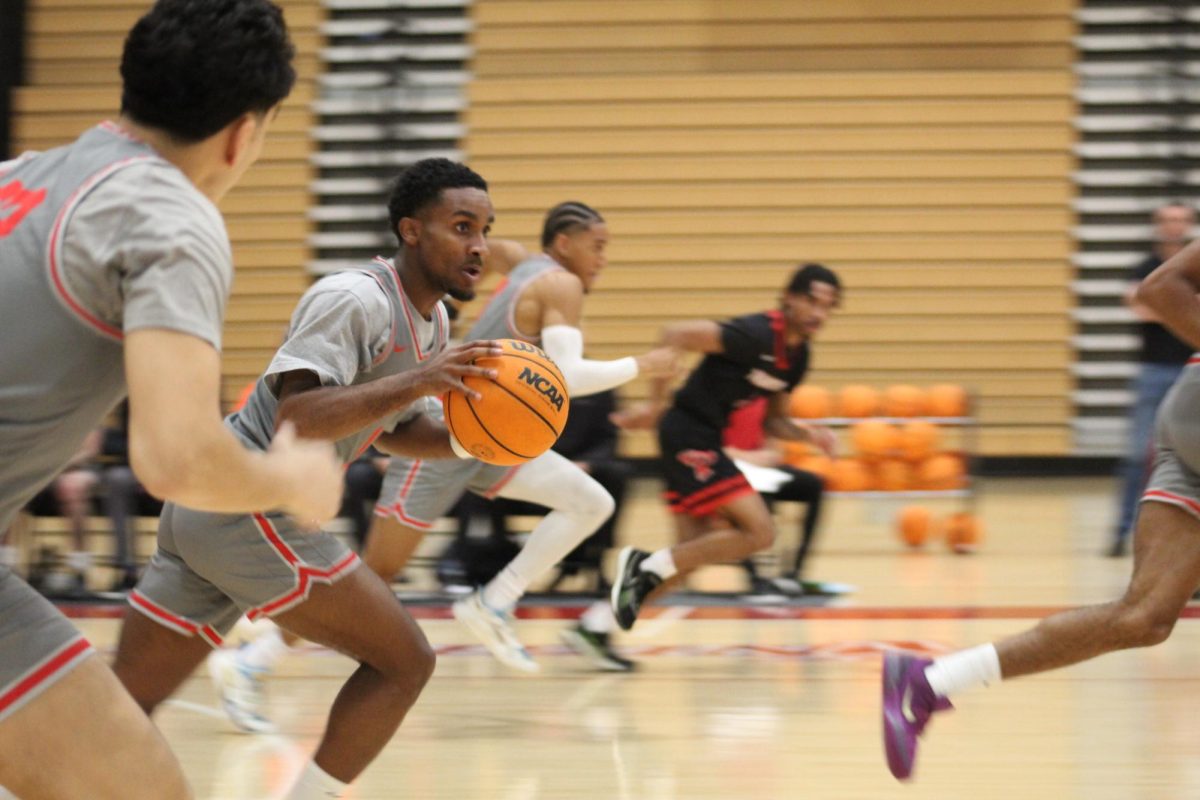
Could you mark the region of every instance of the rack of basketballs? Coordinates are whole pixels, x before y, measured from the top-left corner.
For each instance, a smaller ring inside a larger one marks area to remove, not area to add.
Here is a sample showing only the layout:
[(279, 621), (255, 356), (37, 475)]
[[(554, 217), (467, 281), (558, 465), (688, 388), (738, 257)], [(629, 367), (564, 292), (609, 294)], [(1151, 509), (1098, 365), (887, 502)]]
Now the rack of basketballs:
[(982, 539), (982, 527), (973, 511), (975, 494), (970, 475), (970, 457), (975, 451), (976, 426), (970, 394), (960, 385), (944, 384), (924, 388), (908, 385), (894, 385), (879, 389), (865, 385), (847, 385), (834, 393), (825, 387), (801, 384), (790, 397), (790, 414), (799, 421), (829, 426), (840, 433), (840, 455), (831, 458), (802, 443), (785, 444), (785, 461), (792, 466), (822, 475), (831, 493), (893, 499), (918, 500), (937, 498), (960, 498), (960, 510), (940, 517), (923, 504), (909, 504), (898, 509), (893, 523), (900, 540), (916, 549), (939, 537), (956, 553), (974, 553)]

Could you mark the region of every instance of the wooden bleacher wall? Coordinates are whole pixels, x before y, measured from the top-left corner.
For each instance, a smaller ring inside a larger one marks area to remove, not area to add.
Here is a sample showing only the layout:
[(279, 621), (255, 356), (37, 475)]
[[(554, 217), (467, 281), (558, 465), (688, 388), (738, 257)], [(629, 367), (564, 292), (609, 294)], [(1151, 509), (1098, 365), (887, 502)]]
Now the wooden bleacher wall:
[[(260, 373), (279, 342), (298, 297), (311, 281), (304, 268), (311, 255), (306, 240), (311, 228), (305, 214), (311, 203), (309, 191), (312, 115), (309, 108), (318, 69), (319, 25), (325, 13), (313, 0), (276, 0), (284, 9), (296, 50), (297, 84), (273, 126), (260, 160), (221, 204), (231, 236), (237, 275), (227, 316), (223, 364), (223, 399), (228, 407), (243, 386)], [(26, 86), (18, 88), (14, 100), (13, 137), (15, 150), (47, 149), (70, 141), (93, 124), (116, 115), (119, 108), (119, 60), (125, 33), (150, 4), (145, 0), (28, 0)]]
[[(820, 337), (812, 381), (824, 385), (958, 382), (972, 388), (979, 398), (980, 452), (993, 455), (1063, 455), (1071, 450), (1072, 265), (1074, 3), (1069, 0), (655, 0), (476, 0), (475, 56), (464, 146), (472, 165), (490, 181), (498, 216), (494, 234), (536, 244), (542, 212), (558, 201), (579, 198), (604, 212), (613, 237), (609, 267), (587, 305), (586, 335), (592, 357), (613, 357), (648, 348), (665, 319), (734, 316), (771, 306), (795, 264), (818, 259), (839, 271), (847, 286), (845, 309)], [(654, 451), (649, 437), (631, 436), (625, 451), (640, 456)], [(640, 382), (624, 392), (628, 398), (645, 394)]]

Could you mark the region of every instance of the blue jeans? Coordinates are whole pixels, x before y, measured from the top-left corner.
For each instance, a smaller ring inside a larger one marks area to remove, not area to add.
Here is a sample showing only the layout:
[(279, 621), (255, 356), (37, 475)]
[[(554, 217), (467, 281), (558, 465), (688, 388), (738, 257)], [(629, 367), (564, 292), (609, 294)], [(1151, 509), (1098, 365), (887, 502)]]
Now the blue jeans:
[(1134, 381), (1135, 399), (1131, 412), (1128, 446), (1117, 472), (1121, 483), (1120, 506), (1116, 534), (1118, 539), (1126, 539), (1132, 532), (1140, 498), (1148, 478), (1148, 471), (1153, 458), (1153, 442), (1156, 414), (1159, 406), (1171, 387), (1183, 370), (1183, 365), (1152, 363), (1142, 363)]

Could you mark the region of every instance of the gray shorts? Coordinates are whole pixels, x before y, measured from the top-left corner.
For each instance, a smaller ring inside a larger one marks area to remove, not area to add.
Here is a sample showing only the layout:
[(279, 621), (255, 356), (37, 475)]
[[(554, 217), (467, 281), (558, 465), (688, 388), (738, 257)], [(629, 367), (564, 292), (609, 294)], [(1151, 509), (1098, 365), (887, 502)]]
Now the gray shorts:
[(94, 652), (88, 641), (60, 612), (8, 568), (0, 565), (0, 722), (35, 698)]
[(1194, 356), (1160, 406), (1156, 422), (1156, 452), (1153, 470), (1141, 502), (1161, 502), (1177, 506), (1200, 519), (1200, 364)]
[(332, 584), (362, 563), (339, 539), (327, 533), (310, 534), (299, 530), (289, 518), (281, 514), (230, 515), (201, 512), (167, 503), (160, 516), (157, 550), (129, 600), (134, 608), (154, 620), (184, 635), (200, 635), (216, 647), (243, 613), (253, 620), (287, 611), (306, 600), (314, 583)]
[(422, 530), (430, 528), (453, 507), (465, 491), (469, 490), (488, 498), (494, 497), (512, 477), (520, 466), (497, 466), (471, 459), (415, 459), (393, 456), (390, 461), (375, 510), (377, 516), (393, 517), (405, 525)]

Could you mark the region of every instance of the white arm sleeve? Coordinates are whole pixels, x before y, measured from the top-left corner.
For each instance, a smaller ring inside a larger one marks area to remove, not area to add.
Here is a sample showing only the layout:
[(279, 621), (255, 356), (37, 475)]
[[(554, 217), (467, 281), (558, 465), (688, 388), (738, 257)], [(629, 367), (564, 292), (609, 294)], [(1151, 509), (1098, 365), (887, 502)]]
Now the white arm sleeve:
[(583, 358), (583, 333), (577, 328), (566, 325), (555, 325), (544, 328), (541, 333), (543, 348), (559, 368), (566, 382), (569, 394), (573, 396), (584, 396), (608, 390), (632, 380), (638, 373), (637, 360), (631, 356), (611, 361), (597, 361)]

